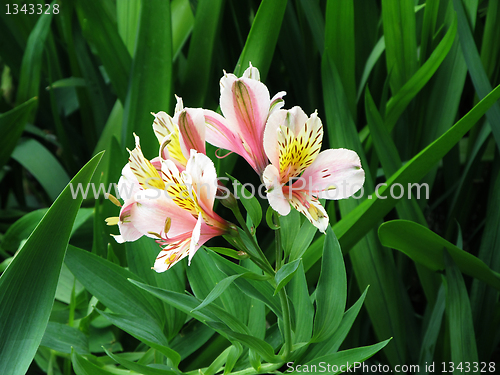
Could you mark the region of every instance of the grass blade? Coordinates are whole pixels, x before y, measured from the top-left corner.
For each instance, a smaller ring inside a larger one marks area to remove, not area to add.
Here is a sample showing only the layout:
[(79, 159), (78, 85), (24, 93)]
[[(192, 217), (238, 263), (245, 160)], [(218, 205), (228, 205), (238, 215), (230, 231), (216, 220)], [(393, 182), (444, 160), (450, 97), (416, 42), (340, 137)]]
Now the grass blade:
[[(69, 177), (57, 159), (39, 142), (33, 139), (29, 139), (19, 144), (12, 154), (12, 157), (31, 173), (35, 177), (45, 190), (51, 200), (55, 200), (60, 193), (69, 181)], [(50, 174), (46, 172), (50, 169)]]
[(46, 39), (49, 33), (52, 16), (52, 12), (48, 14), (44, 14), (40, 16), (28, 39), (21, 66), (20, 80), (16, 100), (17, 105), (18, 105), (38, 95), (40, 83), (42, 66), (42, 58)]
[(341, 321), (345, 309), (347, 294), (347, 282), (344, 263), (341, 249), (337, 239), (331, 227), (327, 227), (322, 259), (321, 271), (316, 292), (316, 301), (317, 307), (314, 322), (314, 329), (312, 342), (320, 342), (326, 340), (334, 333)]
[(446, 249), (449, 254), (462, 272), (485, 282), (500, 291), (500, 275), (492, 270), (482, 261), (469, 253), (464, 251), (447, 241), (427, 228), (411, 221), (401, 220), (394, 220), (381, 225), (379, 229), (379, 236), (383, 245), (402, 251), (415, 261), (424, 265), (433, 271), (442, 270), (446, 267), (443, 258), (443, 249)]
[(2, 136), (0, 140), (0, 167), (3, 167), (10, 157), (12, 152), (15, 148), (20, 137), (29, 118), (31, 111), (36, 105), (37, 98), (33, 98), (28, 101), (20, 105), (5, 113), (0, 114), (0, 132)]
[[(183, 97), (186, 103), (191, 107), (199, 107), (203, 106), (208, 89), (208, 85), (212, 74), (212, 65), (215, 42), (218, 36), (218, 31), (222, 16), (224, 0), (199, 0), (197, 6), (193, 29), (190, 42), (186, 69), (183, 82)], [(191, 89), (196, 86), (195, 90)]]
[[(82, 196), (72, 199), (70, 186), (67, 186), (49, 210), (20, 251), (0, 278), (0, 320), (2, 324), (0, 328), (0, 373), (8, 375), (25, 374), (31, 362), (42, 339), (52, 308), (59, 276), (74, 220), (82, 201)], [(102, 155), (97, 155), (73, 178), (72, 183), (88, 183)]]
[(386, 48), (387, 71), (391, 72), (390, 80), (392, 91), (395, 95), (411, 77), (417, 69), (416, 23), (413, 2), (409, 1), (400, 1), (382, 0), (382, 16)]
[(445, 252), (444, 256), (446, 265), (446, 276), (445, 281), (446, 297), (446, 315), (448, 319), (450, 336), (451, 356), (452, 362), (457, 364), (466, 362), (477, 363), (478, 359), (470, 302), (462, 275), (460, 271), (449, 255)]
[(118, 28), (116, 22), (111, 16), (105, 6), (103, 1), (91, 2), (84, 0), (77, 1), (80, 23), (84, 37), (95, 47), (114, 88), (117, 95), (121, 102), (125, 103), (128, 87), (128, 79), (132, 61), (131, 56), (118, 32)]
[(287, 0), (263, 0), (260, 5), (247, 38), (245, 45), (234, 70), (234, 74), (239, 77), (249, 65), (250, 61), (260, 72), (261, 81), (265, 82), (266, 77), (270, 66), (278, 38), (287, 3)]
[(348, 107), (355, 122), (357, 112), (356, 107), (355, 59), (354, 17), (354, 6), (353, 1), (347, 0), (329, 0), (326, 7), (325, 24), (325, 52), (329, 53), (340, 75)]
[[(160, 0), (142, 1), (140, 22), (136, 50), (130, 77), (130, 87), (124, 107), (122, 145), (132, 147), (133, 131), (141, 137), (141, 145), (143, 150), (153, 150), (158, 148), (158, 142), (151, 127), (154, 119), (150, 112), (164, 111), (169, 113), (172, 97), (172, 46), (171, 25), (170, 2)], [(157, 29), (150, 25), (163, 25)], [(149, 159), (158, 155), (146, 155)]]
[[(490, 82), (482, 64), (467, 18), (462, 2), (462, 0), (453, 0), (454, 9), (457, 13), (457, 17), (459, 22), (458, 32), (463, 54), (473, 83), (477, 93), (482, 100), (492, 89)], [(499, 150), (500, 148), (500, 105), (496, 102), (486, 114)]]

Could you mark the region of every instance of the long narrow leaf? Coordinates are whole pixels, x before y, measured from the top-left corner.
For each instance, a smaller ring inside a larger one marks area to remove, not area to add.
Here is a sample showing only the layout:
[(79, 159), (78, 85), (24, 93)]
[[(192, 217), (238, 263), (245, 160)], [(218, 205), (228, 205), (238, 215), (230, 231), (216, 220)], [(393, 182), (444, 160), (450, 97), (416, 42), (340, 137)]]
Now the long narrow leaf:
[[(67, 186), (49, 210), (23, 247), (0, 278), (0, 335), (2, 339), (0, 343), (0, 373), (8, 375), (25, 374), (37, 350), (48, 322), (56, 291), (57, 284), (72, 226), (82, 200), (81, 196), (72, 199), (70, 186)], [(97, 155), (74, 177), (71, 183), (88, 183), (102, 155)]]

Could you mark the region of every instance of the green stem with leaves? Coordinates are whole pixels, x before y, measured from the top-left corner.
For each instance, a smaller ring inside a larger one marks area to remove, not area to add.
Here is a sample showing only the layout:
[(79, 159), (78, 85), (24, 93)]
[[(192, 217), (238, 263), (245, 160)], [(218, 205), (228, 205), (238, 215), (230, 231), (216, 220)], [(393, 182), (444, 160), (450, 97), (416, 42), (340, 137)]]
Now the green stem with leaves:
[[(253, 235), (251, 234), (241, 213), (237, 205), (231, 208), (238, 222), (244, 231), (251, 241), (258, 253), (260, 258), (258, 263), (256, 262), (259, 266), (261, 268), (266, 272), (274, 276), (275, 273), (274, 270), (259, 246)], [(255, 256), (250, 258), (255, 262)]]
[[(291, 352), (292, 348), (292, 340), (291, 327), (290, 312), (288, 300), (285, 288), (281, 288), (278, 294), (279, 294), (280, 302), (282, 310), (284, 327), (284, 351), (282, 356), (285, 361)], [(276, 221), (275, 237), (276, 251), (276, 273), (281, 267), (283, 254), (282, 252), (281, 239), (279, 217), (277, 213), (274, 213), (273, 216)]]

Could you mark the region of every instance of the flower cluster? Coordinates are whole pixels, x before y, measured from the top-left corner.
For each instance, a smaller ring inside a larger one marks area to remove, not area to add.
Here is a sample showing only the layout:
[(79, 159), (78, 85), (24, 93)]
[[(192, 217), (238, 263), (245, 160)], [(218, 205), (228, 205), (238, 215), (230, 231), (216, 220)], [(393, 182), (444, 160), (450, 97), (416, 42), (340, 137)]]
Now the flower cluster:
[(236, 153), (245, 159), (265, 184), (270, 206), (281, 215), (287, 215), (292, 207), (306, 216), (321, 232), (325, 232), (329, 222), (328, 215), (318, 198), (341, 199), (350, 196), (362, 187), (365, 175), (358, 156), (354, 151), (343, 149), (329, 149), (321, 152), (324, 126), (315, 111), (309, 118), (300, 107), (284, 110), (283, 91), (271, 98), (267, 87), (261, 82), (258, 69), (250, 65), (241, 78), (225, 73), (220, 82), (220, 107), (222, 115), (210, 110), (186, 108), (178, 97), (174, 118), (163, 112), (154, 114), (153, 129), (159, 143), (159, 156), (151, 160), (146, 159), (141, 151), (139, 137), (135, 136), (136, 143), (124, 168), (118, 185), (132, 186), (132, 196), (124, 198), (119, 217), (107, 219), (108, 224), (117, 224), (121, 233), (114, 238), (119, 242), (134, 241), (143, 236), (154, 238), (163, 247), (153, 267), (157, 272), (163, 272), (188, 255), (189, 263), (198, 248), (211, 238), (233, 232), (235, 227), (212, 210), (218, 187), (217, 176), (214, 164), (206, 154), (205, 142)]

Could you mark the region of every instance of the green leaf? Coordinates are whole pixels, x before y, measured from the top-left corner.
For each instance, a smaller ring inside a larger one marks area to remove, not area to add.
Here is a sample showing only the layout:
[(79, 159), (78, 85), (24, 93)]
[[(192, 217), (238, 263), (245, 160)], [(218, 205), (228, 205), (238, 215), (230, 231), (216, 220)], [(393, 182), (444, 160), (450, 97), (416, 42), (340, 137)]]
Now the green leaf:
[(134, 56), (134, 52), (138, 27), (140, 12), (141, 0), (116, 0), (116, 12), (118, 32), (127, 48), (127, 49), (131, 56)]
[(250, 62), (259, 69), (261, 80), (265, 81), (272, 59), (278, 38), (286, 7), (287, 0), (263, 0), (260, 5), (254, 19), (244, 47), (233, 73), (239, 77), (249, 65)]
[[(478, 353), (492, 353), (495, 349), (496, 335), (495, 331), (491, 329), (491, 322), (498, 318), (497, 307), (497, 299), (498, 291), (475, 279), (472, 283), (470, 297), (474, 320), (475, 324), (478, 349)], [(500, 163), (497, 157), (491, 177), (490, 192), (488, 199), (488, 206), (486, 214), (484, 229), (478, 253), (478, 258), (484, 261), (487, 266), (498, 272), (500, 269), (500, 252), (496, 250), (500, 245), (500, 211), (496, 208), (500, 206)]]
[(342, 319), (346, 304), (347, 292), (347, 282), (343, 257), (339, 242), (330, 226), (326, 230), (326, 238), (324, 244), (321, 268), (321, 271), (316, 291), (316, 301), (317, 307), (314, 322), (314, 329), (312, 342), (320, 342), (329, 338), (335, 331), (339, 325)]
[[(270, 283), (253, 280), (239, 278), (235, 280), (235, 282), (239, 289), (249, 296), (262, 301), (280, 318), (282, 318), (281, 307), (278, 298), (274, 296), (274, 291)], [(212, 252), (208, 253), (214, 260), (218, 268), (228, 276), (236, 274), (241, 274), (249, 271), (245, 268), (235, 264)]]
[[(170, 2), (161, 0), (141, 1), (141, 14), (135, 54), (130, 75), (129, 89), (124, 107), (123, 125), (122, 132), (123, 145), (131, 147), (133, 143), (133, 132), (140, 136), (143, 150), (153, 150), (158, 149), (158, 142), (151, 127), (154, 119), (150, 112), (164, 111), (168, 113), (171, 106), (173, 77), (172, 72), (172, 44), (171, 25)], [(155, 150), (152, 155), (146, 152), (146, 157), (151, 158), (158, 155)], [(151, 27), (151, 25), (161, 25), (161, 27)]]
[(148, 292), (182, 311), (203, 323), (208, 324), (211, 322), (222, 322), (233, 331), (248, 334), (249, 332), (247, 327), (239, 320), (223, 309), (214, 304), (208, 305), (198, 311), (194, 309), (199, 303), (198, 299), (192, 296), (161, 289), (147, 285), (132, 279), (128, 279), (131, 283)]
[[(309, 342), (312, 336), (314, 312), (314, 308), (309, 295), (308, 287), (302, 262), (300, 262), (298, 269), (295, 275), (291, 280), (286, 289), (290, 299), (290, 305), (293, 309), (293, 313), (291, 313), (295, 327), (292, 327), (294, 332), (294, 343)], [(306, 349), (299, 349), (299, 353), (303, 353)], [(298, 356), (298, 353), (293, 353)]]
[(85, 87), (86, 85), (86, 80), (80, 77), (68, 77), (70, 78), (66, 78), (53, 82), (49, 87), (48, 85), (47, 90), (59, 88), (76, 87)]
[(324, 48), (325, 28), (325, 22), (319, 2), (312, 1), (306, 0), (300, 0), (300, 4), (307, 20), (315, 41), (319, 53), (323, 53)]
[(422, 342), (419, 359), (419, 364), (421, 367), (433, 360), (435, 351), (437, 344), (445, 309), (445, 290), (443, 285), (441, 285), (436, 300), (436, 302), (432, 311)]
[(381, 56), (385, 49), (385, 40), (383, 35), (378, 41), (376, 45), (374, 46), (372, 51), (365, 64), (364, 70), (360, 82), (357, 94), (357, 101), (359, 101), (366, 83), (368, 79), (371, 72)]
[(236, 285), (226, 284), (223, 280), (228, 276), (218, 269), (213, 259), (204, 251), (198, 251), (191, 265), (187, 269), (187, 274), (190, 286), (194, 294), (198, 299), (205, 300), (222, 281), (222, 289), (214, 292), (216, 294), (209, 297), (212, 301), (219, 296), (220, 298), (214, 303), (219, 306), (232, 315), (238, 317), (243, 324), (247, 322), (249, 306), (249, 301), (239, 290)]
[(387, 71), (391, 72), (391, 88), (393, 93), (397, 93), (403, 85), (407, 82), (417, 69), (417, 54), (416, 25), (414, 5), (411, 1), (396, 2), (389, 0), (382, 0), (382, 17), (386, 48)]
[(315, 344), (309, 347), (304, 357), (300, 359), (300, 362), (305, 362), (313, 360), (315, 358), (335, 353), (339, 349), (349, 332), (363, 305), (369, 287), (367, 287), (363, 293), (353, 306), (350, 307), (344, 314), (342, 320), (334, 334), (324, 342)]
[(325, 52), (329, 54), (338, 70), (341, 79), (345, 94), (346, 101), (350, 112), (353, 119), (356, 119), (357, 112), (356, 107), (355, 59), (354, 16), (354, 2), (348, 1), (329, 0), (326, 5), (325, 26)]
[[(301, 214), (296, 210), (291, 210), (289, 214), (285, 216), (280, 216), (279, 219), (281, 242), (284, 253), (284, 258), (286, 258), (291, 252), (293, 246), (298, 237), (298, 233), (300, 229), (301, 221)], [(271, 207), (270, 206), (271, 212), (273, 212)], [(278, 215), (277, 213), (274, 215)]]
[(460, 249), (433, 232), (429, 229), (411, 221), (399, 220), (394, 220), (381, 225), (379, 229), (379, 238), (383, 245), (389, 247), (402, 251), (415, 261), (424, 265), (434, 271), (443, 270), (445, 266), (443, 255), (443, 249), (446, 249), (457, 265), (461, 272), (477, 278), (492, 286), (500, 291), (500, 274), (493, 271), (481, 260), (471, 254)]
[(175, 60), (192, 31), (194, 23), (194, 19), (189, 0), (173, 0), (171, 4), (172, 32), (172, 40), (173, 60)]
[(212, 302), (216, 299), (232, 284), (235, 279), (242, 276), (240, 273), (239, 275), (235, 275), (229, 276), (218, 282), (208, 295), (203, 301), (203, 302), (194, 309), (191, 311), (195, 311), (200, 309), (206, 306)]
[(106, 354), (116, 362), (128, 369), (141, 374), (148, 375), (176, 375), (179, 373), (169, 366), (161, 365), (161, 368), (152, 367), (141, 364), (128, 360), (121, 356), (114, 354), (110, 351), (105, 349)]
[[(70, 187), (67, 186), (49, 210), (27, 241), (0, 278), (0, 320), (2, 324), (0, 328), (0, 335), (2, 339), (0, 343), (0, 373), (8, 375), (25, 374), (37, 350), (48, 322), (54, 299), (59, 276), (74, 219), (77, 214), (82, 198), (72, 199)], [(71, 183), (88, 183), (102, 155), (97, 155), (74, 177)]]
[(40, 345), (45, 346), (51, 349), (59, 352), (71, 354), (72, 348), (79, 354), (90, 354), (87, 336), (77, 329), (64, 324), (53, 322), (49, 322), (45, 331)]
[[(199, 0), (196, 9), (196, 14), (192, 33), (189, 46), (189, 52), (187, 58), (187, 63), (183, 83), (186, 103), (193, 107), (198, 107), (203, 106), (207, 92), (212, 72), (212, 65), (215, 43), (218, 37), (218, 32), (220, 32), (220, 25), (223, 13), (224, 0)], [(196, 86), (195, 90), (191, 89)]]
[(56, 294), (55, 298), (60, 301), (70, 305), (71, 301), (71, 297), (74, 287), (74, 292), (77, 297), (84, 289), (83, 285), (77, 281), (76, 281), (74, 276), (69, 270), (67, 266), (63, 263), (57, 287)]
[(42, 58), (46, 40), (49, 33), (52, 18), (52, 14), (50, 11), (49, 13), (41, 15), (38, 19), (35, 26), (30, 34), (22, 60), (20, 78), (16, 100), (17, 105), (27, 101), (32, 98), (38, 96), (41, 76), (42, 64)]
[(429, 58), (408, 80), (394, 96), (388, 101), (386, 112), (387, 114), (385, 123), (390, 132), (394, 127), (397, 121), (409, 104), (427, 83), (439, 67), (449, 52), (455, 39), (457, 28), (457, 23), (455, 18), (452, 23), (446, 34)]
[(32, 109), (36, 106), (37, 98), (33, 98), (5, 113), (0, 114), (0, 132), (2, 136), (0, 140), (0, 167), (3, 167), (10, 157), (13, 150), (14, 150), (28, 120)]
[[(11, 156), (24, 167), (39, 181), (51, 200), (55, 200), (60, 193), (69, 181), (69, 177), (57, 159), (40, 143), (33, 139), (29, 139), (17, 145)], [(50, 174), (46, 172), (50, 170)]]
[(219, 323), (214, 322), (210, 322), (209, 325), (216, 330), (225, 332), (229, 337), (245, 345), (259, 353), (266, 361), (273, 363), (277, 363), (282, 362), (282, 358), (275, 355), (272, 346), (263, 340), (257, 338), (249, 335), (236, 332), (228, 330), (225, 326)]
[[(186, 283), (184, 271), (182, 267), (173, 268), (167, 272), (162, 273), (152, 272), (151, 267), (159, 252), (160, 248), (154, 240), (145, 236), (133, 242), (126, 242), (125, 245), (129, 269), (150, 285), (178, 292), (184, 292)], [(183, 313), (167, 304), (164, 304), (167, 337), (171, 339), (177, 334), (184, 324), (186, 317)]]
[(215, 331), (206, 325), (195, 319), (193, 319), (185, 325), (179, 335), (170, 341), (170, 347), (181, 355), (181, 358), (184, 359), (193, 353), (206, 343), (215, 335)]
[(296, 236), (291, 248), (290, 253), (290, 261), (293, 261), (297, 259), (301, 258), (304, 253), (308, 248), (312, 241), (318, 229), (308, 220), (304, 220), (301, 227)]
[(102, 315), (107, 318), (110, 322), (138, 339), (148, 345), (164, 354), (167, 358), (171, 359), (175, 366), (178, 366), (181, 359), (180, 355), (176, 352), (168, 347), (168, 342), (165, 336), (163, 335), (162, 330), (158, 323), (152, 320), (148, 317), (109, 313), (104, 311), (96, 310)]
[(73, 367), (73, 369), (76, 375), (113, 375), (114, 373), (100, 367), (91, 362), (85, 358), (81, 356), (74, 351), (73, 351), (71, 356), (71, 360)]
[(274, 295), (276, 295), (292, 278), (295, 274), (298, 269), (299, 265), (300, 265), (302, 260), (298, 259), (294, 261), (286, 264), (279, 269), (275, 276), (275, 281), (277, 285), (275, 289)]
[[(477, 47), (472, 34), (464, 7), (461, 0), (453, 0), (453, 5), (456, 12), (459, 23), (458, 32), (463, 54), (473, 83), (476, 91), (478, 95), (482, 100), (492, 89), (490, 82), (482, 64)], [(495, 102), (486, 114), (486, 116), (491, 126), (494, 137), (498, 147), (500, 150), (500, 105)]]
[(68, 267), (75, 276), (85, 287), (90, 293), (96, 297), (113, 312), (127, 315), (131, 315), (139, 317), (146, 316), (159, 323), (163, 318), (161, 313), (163, 310), (159, 302), (148, 294), (141, 291), (130, 284), (127, 279), (131, 278), (139, 281), (139, 277), (123, 268), (84, 250), (69, 245), (66, 257), (65, 262)]
[(237, 180), (233, 177), (228, 174), (228, 176), (233, 182), (235, 197), (237, 199), (242, 203), (244, 207), (251, 219), (254, 227), (257, 228), (262, 220), (262, 209), (258, 201), (254, 189), (251, 194), (244, 186), (248, 184), (242, 184)]
[(449, 323), (449, 327), (451, 354), (451, 358), (454, 363), (474, 362), (478, 362), (478, 356), (474, 331), (471, 307), (466, 287), (460, 271), (446, 251), (444, 251), (444, 261), (446, 264), (446, 280), (445, 284), (446, 294), (446, 313)]
[(325, 364), (329, 364), (331, 367), (335, 366), (340, 370), (336, 373), (350, 371), (347, 369), (358, 366), (352, 370), (359, 370), (362, 362), (369, 358), (382, 349), (389, 343), (390, 339), (370, 346), (360, 347), (335, 353), (320, 357), (306, 363), (300, 367), (296, 367), (297, 371), (292, 373), (299, 373), (309, 371), (312, 367), (310, 366), (316, 366), (316, 368), (322, 369), (321, 364), (326, 369)]
[(96, 49), (108, 76), (118, 97), (123, 104), (127, 95), (128, 87), (128, 80), (132, 62), (131, 56), (118, 32), (116, 20), (109, 14), (104, 2), (91, 2), (84, 0), (79, 0), (77, 3), (80, 23), (84, 36)]
[(6, 251), (13, 253), (17, 251), (20, 245), (23, 240), (28, 238), (31, 233), (36, 227), (47, 212), (47, 209), (39, 209), (28, 213), (24, 215), (11, 225), (5, 233), (2, 239), (1, 248)]

